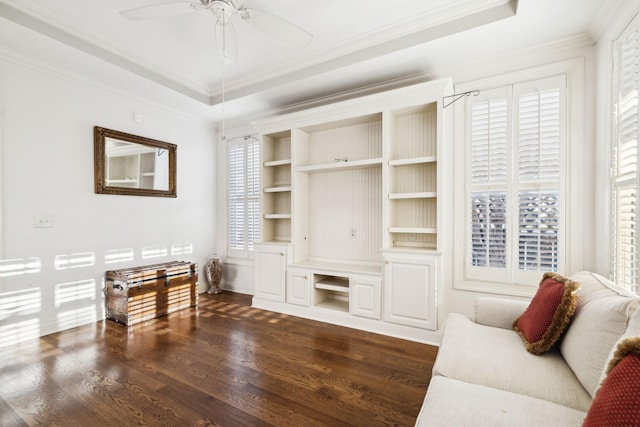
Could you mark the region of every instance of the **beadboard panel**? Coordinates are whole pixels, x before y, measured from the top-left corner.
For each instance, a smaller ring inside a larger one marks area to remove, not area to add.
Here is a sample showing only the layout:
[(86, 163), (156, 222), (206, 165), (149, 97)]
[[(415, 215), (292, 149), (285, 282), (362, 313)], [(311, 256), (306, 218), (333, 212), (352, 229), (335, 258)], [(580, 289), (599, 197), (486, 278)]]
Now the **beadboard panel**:
[(425, 198), (423, 199), (406, 199), (392, 200), (392, 212), (391, 227), (406, 227), (408, 226), (422, 228), (437, 228), (437, 218), (436, 214), (437, 202), (436, 198)]
[(364, 122), (348, 123), (344, 126), (333, 128), (322, 128), (309, 130), (308, 146), (306, 164), (320, 164), (343, 161), (351, 161), (378, 158), (382, 156), (382, 124), (381, 115), (374, 115)]
[(404, 111), (394, 114), (393, 123), (392, 144), (391, 159), (401, 159), (422, 157), (429, 156), (436, 156), (437, 138), (437, 116), (434, 103), (422, 109)]
[(437, 192), (437, 167), (435, 162), (433, 163), (398, 166), (394, 167), (393, 170), (391, 185), (391, 193), (406, 193), (429, 192)]
[[(326, 259), (359, 262), (381, 262), (381, 243), (382, 215), (381, 199), (382, 171), (380, 167), (314, 174), (309, 176), (309, 258)], [(351, 229), (355, 229), (355, 237), (351, 237)]]

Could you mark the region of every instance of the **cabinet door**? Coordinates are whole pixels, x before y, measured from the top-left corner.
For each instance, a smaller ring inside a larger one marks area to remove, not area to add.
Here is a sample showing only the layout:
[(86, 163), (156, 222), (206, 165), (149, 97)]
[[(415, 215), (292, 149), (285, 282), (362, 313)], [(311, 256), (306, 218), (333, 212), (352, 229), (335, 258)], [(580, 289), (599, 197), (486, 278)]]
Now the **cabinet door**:
[(354, 276), (351, 278), (350, 291), (350, 310), (351, 314), (370, 318), (381, 319), (381, 278), (370, 276)]
[(435, 299), (437, 282), (437, 258), (424, 258), (416, 259), (396, 257), (388, 259), (385, 263), (384, 301), (385, 311), (385, 321), (432, 330), (437, 330), (437, 303)]
[(287, 273), (287, 303), (300, 305), (308, 307), (310, 304), (310, 279), (309, 281), (310, 274), (308, 271), (291, 269)]
[(286, 255), (286, 248), (275, 246), (261, 246), (256, 248), (255, 257), (255, 297), (263, 299), (281, 302), (285, 302)]

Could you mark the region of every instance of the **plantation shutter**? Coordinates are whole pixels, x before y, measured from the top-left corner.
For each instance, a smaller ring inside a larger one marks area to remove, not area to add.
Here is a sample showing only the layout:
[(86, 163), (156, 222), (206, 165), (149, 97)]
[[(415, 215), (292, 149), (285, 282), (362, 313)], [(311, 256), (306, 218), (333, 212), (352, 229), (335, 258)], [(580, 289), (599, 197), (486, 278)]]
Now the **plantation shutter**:
[(566, 118), (565, 107), (565, 76), (559, 76), (481, 92), (480, 96), (467, 100), (468, 165), (467, 186), (469, 196), (466, 275), (468, 279), (484, 281), (526, 284), (537, 284), (541, 271), (558, 271), (562, 259), (561, 254), (563, 166)]
[(259, 199), (260, 193), (259, 170), (259, 145), (257, 141), (247, 143), (247, 207), (247, 249), (253, 250), (255, 242), (259, 241), (260, 237), (260, 203)]
[(635, 18), (628, 28), (623, 32), (614, 45), (614, 79), (613, 131), (614, 135), (613, 152), (613, 226), (612, 271), (614, 281), (634, 292), (638, 292), (638, 222), (637, 218), (638, 160), (638, 136), (640, 129), (638, 124), (639, 106), (639, 95), (638, 97), (640, 63), (638, 57), (640, 53), (639, 18)]
[(517, 269), (514, 273), (514, 281), (524, 283), (534, 280), (539, 280), (539, 272), (558, 271), (560, 260), (560, 236), (562, 212), (561, 197), (563, 174), (561, 174), (563, 158), (565, 111), (564, 93), (566, 84), (564, 76), (514, 86), (514, 94), (517, 100), (518, 118), (516, 122), (517, 154), (517, 173), (516, 188), (518, 204), (517, 223)]
[(468, 255), (468, 276), (477, 279), (482, 278), (501, 281), (505, 281), (505, 269), (509, 261), (507, 235), (507, 198), (509, 174), (510, 138), (510, 109), (509, 104), (510, 90), (503, 88), (483, 92), (468, 103), (468, 128), (470, 152), (470, 171), (467, 185), (470, 190), (470, 244)]
[(230, 142), (228, 151), (228, 244), (230, 255), (241, 257), (248, 257), (248, 251), (253, 250), (254, 243), (260, 239), (259, 172), (259, 143), (254, 139), (248, 139), (242, 138), (241, 142)]
[(241, 250), (245, 248), (244, 229), (244, 219), (245, 215), (244, 206), (244, 147), (240, 144), (235, 145), (230, 145), (228, 156), (228, 184), (229, 212), (228, 216), (229, 248)]

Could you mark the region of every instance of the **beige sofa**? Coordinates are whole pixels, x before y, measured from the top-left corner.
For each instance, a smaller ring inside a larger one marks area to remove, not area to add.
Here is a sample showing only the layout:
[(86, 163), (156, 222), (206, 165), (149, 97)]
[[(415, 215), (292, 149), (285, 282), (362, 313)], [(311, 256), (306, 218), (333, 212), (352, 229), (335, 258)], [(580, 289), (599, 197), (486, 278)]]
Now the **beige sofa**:
[(476, 299), (474, 319), (454, 313), (448, 315), (443, 334), (443, 339), (433, 370), (433, 375), (416, 425), (432, 427), (481, 426), (555, 426), (581, 426), (618, 342), (623, 338), (640, 335), (640, 298), (624, 290), (601, 276), (588, 272), (580, 272), (570, 278), (580, 283), (577, 308), (571, 322), (557, 344), (549, 351), (539, 356), (527, 352), (521, 338), (512, 328), (512, 322), (526, 310), (528, 303), (485, 297)]

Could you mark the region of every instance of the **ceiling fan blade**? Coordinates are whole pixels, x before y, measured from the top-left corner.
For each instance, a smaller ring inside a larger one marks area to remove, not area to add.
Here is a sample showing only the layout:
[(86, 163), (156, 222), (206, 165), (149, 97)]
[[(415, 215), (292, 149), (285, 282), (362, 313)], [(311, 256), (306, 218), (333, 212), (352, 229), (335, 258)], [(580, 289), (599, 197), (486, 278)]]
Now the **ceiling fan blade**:
[(215, 38), (218, 54), (223, 64), (233, 64), (237, 62), (237, 39), (234, 27), (230, 20), (225, 24), (217, 20), (215, 27)]
[(248, 12), (241, 15), (245, 22), (255, 28), (284, 41), (300, 47), (305, 47), (309, 45), (313, 39), (313, 35), (299, 27), (285, 20), (275, 16), (267, 12), (255, 9), (243, 9)]
[(175, 16), (192, 13), (198, 10), (192, 6), (193, 1), (178, 1), (180, 2), (164, 3), (147, 6), (121, 11), (120, 14), (127, 19), (134, 21), (141, 20), (162, 18)]

